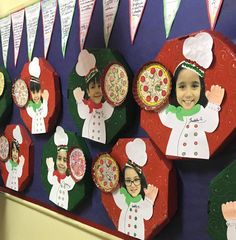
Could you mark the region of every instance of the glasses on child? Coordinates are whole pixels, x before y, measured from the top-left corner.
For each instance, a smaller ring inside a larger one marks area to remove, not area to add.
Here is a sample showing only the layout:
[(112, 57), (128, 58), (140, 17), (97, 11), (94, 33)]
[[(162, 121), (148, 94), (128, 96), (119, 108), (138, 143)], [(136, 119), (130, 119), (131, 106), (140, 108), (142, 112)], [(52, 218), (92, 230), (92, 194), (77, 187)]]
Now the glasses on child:
[(133, 180), (129, 179), (125, 179), (125, 185), (129, 187), (130, 185), (131, 187), (132, 183), (136, 186), (138, 186), (142, 183), (141, 182), (140, 178), (136, 178)]

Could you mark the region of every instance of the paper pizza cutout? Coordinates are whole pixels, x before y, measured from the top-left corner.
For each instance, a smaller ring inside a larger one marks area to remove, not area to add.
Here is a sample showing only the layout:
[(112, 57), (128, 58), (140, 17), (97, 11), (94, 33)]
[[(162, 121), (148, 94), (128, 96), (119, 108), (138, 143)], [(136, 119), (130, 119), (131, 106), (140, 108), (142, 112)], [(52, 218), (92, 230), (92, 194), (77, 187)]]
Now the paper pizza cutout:
[(119, 167), (117, 163), (108, 153), (103, 153), (105, 154), (100, 154), (95, 160), (93, 164), (92, 171), (92, 177), (94, 182), (99, 189), (105, 192), (112, 192), (117, 186), (118, 185), (120, 172)]
[(133, 83), (133, 94), (136, 101), (140, 107), (146, 110), (157, 110), (168, 101), (168, 98), (170, 94), (171, 88), (171, 76), (167, 69), (164, 66), (157, 62), (152, 62), (146, 64), (141, 68), (137, 74)]
[(208, 207), (209, 205), (208, 214), (208, 231), (210, 235), (213, 240), (231, 240), (235, 239), (236, 233), (236, 210), (235, 205), (236, 207), (236, 177), (235, 173), (236, 171), (236, 161), (234, 161), (216, 176), (211, 182), (209, 188), (209, 202)]
[[(202, 158), (207, 159), (217, 152), (217, 151), (231, 136), (235, 128), (235, 117), (234, 110), (236, 106), (236, 101), (233, 95), (232, 89), (235, 89), (235, 81), (236, 71), (235, 64), (236, 58), (234, 46), (220, 34), (212, 31), (205, 31), (207, 32), (194, 33), (189, 36), (184, 37), (167, 41), (155, 59), (166, 67), (174, 76), (178, 66), (187, 69), (191, 69), (192, 74), (201, 76), (202, 72), (201, 67), (196, 67), (195, 63), (184, 61), (186, 58), (183, 54), (183, 44), (189, 48), (195, 44), (200, 44), (204, 39), (211, 48), (213, 55), (207, 55), (202, 59), (206, 62), (202, 64), (208, 66), (210, 61), (212, 61), (204, 76), (205, 79), (204, 86), (201, 81), (201, 93), (199, 101), (205, 102), (205, 108), (209, 109), (211, 113), (208, 118), (207, 115), (201, 114), (202, 104), (197, 104), (189, 111), (179, 111), (178, 108), (168, 108), (168, 105), (158, 113), (141, 110), (141, 126), (147, 133), (163, 154), (166, 154), (168, 158), (173, 159)], [(215, 90), (226, 93), (220, 106), (207, 101), (204, 89), (205, 84), (205, 89), (211, 92)], [(171, 123), (165, 123), (161, 117), (170, 112), (176, 113), (175, 121), (165, 118)], [(176, 86), (173, 85), (171, 94), (169, 100), (170, 103), (174, 102), (174, 97)], [(174, 136), (174, 125), (180, 124), (176, 129), (182, 132)], [(183, 128), (181, 124), (183, 119), (188, 119)], [(190, 106), (192, 99), (184, 102)], [(200, 37), (192, 42), (191, 40), (198, 35)], [(188, 118), (184, 118), (185, 114), (190, 114)], [(211, 35), (212, 43), (209, 39), (208, 35)], [(194, 115), (194, 112), (199, 112), (199, 114)], [(209, 124), (207, 129), (204, 124)], [(201, 139), (205, 139), (203, 144)], [(173, 138), (173, 142), (169, 141)], [(172, 85), (174, 81), (172, 78)]]
[(10, 148), (8, 139), (3, 135), (1, 136), (0, 137), (0, 160), (5, 162), (7, 159), (9, 154), (9, 150)]
[[(117, 143), (114, 146), (110, 154), (117, 162), (121, 170), (122, 171), (120, 185), (117, 190), (110, 193), (106, 193), (102, 192), (102, 202), (109, 216), (119, 231), (121, 231), (133, 237), (144, 239), (150, 239), (158, 233), (168, 223), (170, 219), (175, 213), (177, 207), (176, 196), (177, 198), (176, 179), (176, 175), (171, 163), (162, 155), (158, 151), (149, 139), (145, 138), (137, 138), (133, 139), (119, 139)], [(150, 189), (145, 194), (143, 187)], [(123, 212), (127, 210), (126, 214)], [(152, 194), (156, 196), (151, 196)]]
[[(110, 49), (85, 49), (80, 52), (77, 63), (69, 78), (68, 95), (68, 99), (69, 109), (79, 129), (82, 129), (82, 137), (89, 139), (93, 141), (105, 144), (110, 142), (121, 130), (127, 123), (127, 110), (129, 102), (126, 98), (129, 83), (130, 73), (127, 65), (120, 55), (116, 52)], [(118, 82), (116, 86), (111, 81)]]
[(11, 85), (11, 80), (7, 71), (4, 66), (0, 66), (0, 125), (3, 127), (7, 122), (10, 118), (9, 117), (12, 111), (12, 102), (11, 93), (11, 89), (12, 83)]
[(89, 152), (85, 142), (81, 137), (79, 137), (74, 133), (66, 131), (61, 127), (57, 125), (56, 131), (45, 145), (43, 149), (43, 154), (41, 170), (41, 175), (43, 184), (45, 188), (49, 195), (49, 200), (56, 205), (64, 209), (69, 211), (73, 209), (83, 200), (84, 200), (90, 188), (88, 177), (88, 172), (89, 166), (88, 162), (89, 158)]
[(27, 85), (25, 81), (21, 79), (17, 79), (13, 85), (12, 88), (12, 94), (14, 103), (19, 107), (25, 107), (28, 102), (29, 97), (29, 93)]
[[(50, 131), (56, 127), (57, 121), (61, 108), (61, 98), (60, 85), (59, 78), (57, 74), (50, 64), (43, 58), (39, 58), (35, 57), (32, 61), (25, 64), (19, 78), (25, 82), (29, 91), (29, 100), (25, 106), (21, 107), (23, 103), (19, 104), (22, 100), (26, 101), (27, 95), (26, 91), (26, 87), (24, 87), (24, 93), (21, 92), (20, 99), (15, 99), (17, 105), (20, 105), (20, 114), (22, 119), (24, 123), (28, 129), (32, 134), (42, 134)], [(18, 81), (14, 84), (18, 86)]]
[[(7, 160), (3, 161), (0, 161), (2, 179), (6, 187), (11, 189), (15, 191), (22, 191), (28, 186), (31, 179), (33, 175), (33, 166), (34, 156), (33, 143), (26, 129), (21, 125), (17, 125), (11, 124), (6, 126), (3, 136), (8, 140), (9, 144), (8, 146), (5, 144), (6, 149), (4, 155), (8, 154)], [(4, 147), (2, 144), (0, 148)]]

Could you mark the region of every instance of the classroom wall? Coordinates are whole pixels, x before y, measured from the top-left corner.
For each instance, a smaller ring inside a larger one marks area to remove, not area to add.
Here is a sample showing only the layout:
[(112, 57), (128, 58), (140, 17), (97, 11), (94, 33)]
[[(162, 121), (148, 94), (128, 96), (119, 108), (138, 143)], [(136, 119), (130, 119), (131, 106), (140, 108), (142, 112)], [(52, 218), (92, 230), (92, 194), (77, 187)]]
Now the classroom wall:
[[(236, 139), (232, 138), (230, 142), (222, 148), (220, 152), (209, 161), (196, 160), (192, 161), (174, 161), (174, 165), (177, 171), (178, 179), (178, 210), (175, 216), (155, 239), (162, 240), (210, 240), (207, 230), (208, 218), (208, 205), (209, 183), (214, 177), (236, 158), (235, 147)], [(148, 0), (133, 46), (130, 42), (128, 7), (128, 0), (121, 0), (110, 41), (109, 46), (122, 54), (134, 74), (145, 63), (152, 60), (156, 56), (166, 40), (163, 22), (163, 6), (161, 0)], [(77, 1), (76, 9), (70, 34), (66, 55), (64, 59), (60, 50), (60, 23), (58, 9), (50, 47), (47, 59), (57, 72), (60, 77), (62, 88), (63, 111), (58, 123), (69, 131), (79, 132), (69, 113), (67, 103), (67, 89), (68, 77), (76, 62), (80, 50), (79, 41), (79, 18)], [(206, 9), (205, 0), (182, 0), (181, 4), (171, 31), (169, 39), (180, 37), (198, 31), (210, 28)], [(41, 177), (41, 158), (43, 146), (51, 135), (31, 136), (35, 144), (34, 177), (30, 185), (20, 196), (25, 196), (39, 201), (52, 208), (56, 208), (48, 199), (48, 195), (42, 186)], [(93, 195), (82, 208), (78, 207), (73, 213), (74, 215), (91, 222), (106, 227), (115, 231), (115, 227), (109, 218), (100, 200), (100, 192), (94, 187)], [(231, 41), (236, 42), (236, 29), (235, 22), (236, 0), (224, 0), (221, 12), (215, 30), (221, 33)], [(97, 0), (86, 42), (84, 48), (104, 48), (102, 10), (102, 0)], [(8, 199), (4, 199), (1, 194), (1, 212), (0, 225), (5, 227), (0, 231), (13, 233), (11, 221), (17, 219), (24, 219), (25, 206)], [(13, 38), (11, 34), (7, 68), (13, 82), (19, 75), (23, 66), (27, 61), (26, 30), (24, 24), (22, 39), (17, 66), (14, 66), (13, 47)], [(130, 128), (121, 133), (120, 137), (148, 137), (144, 130), (139, 127), (139, 117)], [(43, 57), (43, 49), (42, 18), (40, 17), (39, 24), (33, 56)], [(87, 141), (93, 159), (99, 152), (109, 151), (112, 145), (102, 146)], [(23, 125), (18, 109), (13, 105), (13, 115), (9, 122), (13, 124), (19, 123)], [(8, 6), (9, 2), (0, 0), (0, 4), (7, 3), (4, 7)], [(22, 225), (14, 224), (14, 229), (19, 227), (18, 232)], [(59, 229), (64, 227), (64, 218), (63, 223), (59, 223)], [(0, 64), (3, 64), (2, 57), (0, 52)], [(5, 217), (9, 219), (15, 217), (5, 223)], [(14, 203), (13, 212), (8, 212), (12, 207)], [(30, 227), (33, 221), (25, 225)], [(33, 239), (27, 233), (28, 239)], [(1, 4), (0, 9), (3, 17), (2, 9)], [(30, 212), (29, 216), (36, 213)], [(77, 234), (81, 231), (76, 230)], [(70, 232), (65, 229), (66, 233)]]

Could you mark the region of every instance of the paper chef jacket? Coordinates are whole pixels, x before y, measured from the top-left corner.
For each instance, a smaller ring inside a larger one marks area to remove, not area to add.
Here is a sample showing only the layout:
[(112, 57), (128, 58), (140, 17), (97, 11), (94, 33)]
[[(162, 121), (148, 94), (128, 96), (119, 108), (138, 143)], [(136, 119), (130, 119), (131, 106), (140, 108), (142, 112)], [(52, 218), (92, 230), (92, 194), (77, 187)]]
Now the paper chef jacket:
[(227, 221), (227, 240), (235, 240), (236, 238), (236, 220), (230, 220), (232, 221)]
[(130, 203), (129, 207), (125, 200), (125, 195), (120, 193), (120, 189), (119, 189), (114, 192), (113, 193), (113, 197), (116, 204), (121, 210), (120, 217), (119, 216), (118, 230), (130, 236), (140, 239), (144, 239), (145, 237), (145, 231), (144, 220), (148, 220), (152, 217), (153, 213), (153, 204), (148, 198), (142, 199), (138, 202), (134, 203)]
[(172, 129), (167, 146), (166, 151), (166, 155), (173, 156), (177, 156), (189, 158), (196, 158), (209, 159), (209, 148), (208, 143), (205, 132), (213, 132), (217, 127), (219, 123), (219, 116), (218, 112), (220, 108), (219, 106), (211, 103), (208, 103), (206, 107), (201, 107), (199, 112), (191, 116), (184, 116), (182, 121), (178, 119), (174, 113), (170, 112), (166, 113), (166, 108), (159, 112), (159, 116), (161, 121), (163, 125)]
[(112, 115), (115, 108), (105, 101), (106, 102), (102, 103), (102, 107), (98, 109), (93, 109), (91, 113), (90, 110), (88, 106), (82, 101), (81, 103), (77, 103), (77, 110), (79, 115), (81, 119), (85, 119), (82, 131), (82, 136), (91, 140), (105, 144), (106, 142), (106, 131), (105, 120), (109, 119)]

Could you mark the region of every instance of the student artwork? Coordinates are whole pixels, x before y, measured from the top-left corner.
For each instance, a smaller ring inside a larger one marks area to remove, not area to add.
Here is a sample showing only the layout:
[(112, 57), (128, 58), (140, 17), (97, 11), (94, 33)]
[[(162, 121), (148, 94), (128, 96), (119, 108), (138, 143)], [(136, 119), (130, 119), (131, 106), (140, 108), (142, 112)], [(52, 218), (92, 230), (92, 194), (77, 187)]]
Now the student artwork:
[(210, 237), (214, 240), (235, 240), (236, 234), (236, 178), (235, 174), (236, 170), (236, 161), (233, 161), (230, 165), (221, 172), (212, 180), (209, 188), (210, 190), (209, 198), (208, 221), (208, 230)]
[(57, 126), (56, 131), (49, 141), (44, 147), (43, 153), (42, 172), (42, 180), (44, 185), (46, 189), (49, 194), (49, 200), (58, 206), (66, 210), (70, 210), (74, 209), (77, 204), (82, 200), (83, 200), (89, 187), (86, 188), (86, 183), (87, 181), (85, 176), (87, 167), (88, 153), (87, 147), (82, 139), (77, 137), (74, 133), (64, 131), (63, 127)]
[(93, 141), (105, 144), (110, 142), (126, 124), (126, 112), (127, 104), (126, 97), (128, 93), (129, 81), (128, 72), (124, 62), (118, 54), (109, 49), (87, 50), (85, 49), (80, 52), (77, 63), (69, 81), (69, 97), (68, 95), (69, 108), (79, 128), (82, 129), (82, 137), (89, 139)]
[(60, 112), (61, 97), (59, 79), (57, 75), (53, 69), (45, 59), (34, 57), (32, 61), (26, 64), (22, 70), (20, 78), (16, 80), (13, 86), (12, 93), (13, 98), (15, 103), (19, 108), (21, 117), (26, 126), (32, 134), (42, 134), (51, 131), (55, 127), (56, 121)]
[[(203, 159), (209, 159), (229, 137), (232, 133), (234, 128), (232, 118), (234, 119), (233, 109), (236, 107), (236, 101), (234, 100), (232, 91), (234, 84), (234, 79), (236, 72), (234, 65), (235, 61), (235, 54), (233, 45), (219, 34), (214, 32), (209, 31), (192, 34), (192, 35), (168, 41), (158, 55), (155, 60), (163, 65), (173, 73), (172, 84), (172, 89), (169, 98), (169, 103), (165, 104), (158, 110), (158, 114), (154, 112), (141, 110), (141, 125), (161, 151), (163, 153), (171, 159), (177, 158), (184, 159), (192, 158)], [(224, 98), (225, 92), (227, 93), (227, 98)], [(175, 57), (170, 58), (174, 53)]]
[[(175, 212), (177, 207), (176, 202), (176, 185), (175, 172), (172, 166), (172, 164), (165, 159), (160, 157), (154, 146), (149, 139), (144, 139), (137, 138), (133, 139), (120, 139), (115, 145), (110, 154), (112, 158), (116, 160), (122, 170), (119, 185), (109, 193), (102, 191), (102, 202), (108, 214), (119, 231), (120, 231), (132, 237), (140, 239), (150, 239), (160, 231), (163, 226), (167, 224)], [(169, 188), (169, 183), (173, 187)]]
[(12, 110), (12, 106), (11, 89), (11, 81), (9, 76), (6, 70), (3, 66), (0, 66), (0, 126), (4, 126), (9, 118), (10, 115)]
[(15, 191), (21, 191), (25, 189), (29, 182), (33, 174), (33, 145), (31, 140), (26, 130), (23, 126), (19, 125), (8, 125), (5, 130), (4, 134), (0, 138), (0, 161), (1, 173), (3, 181), (6, 187), (11, 189)]

